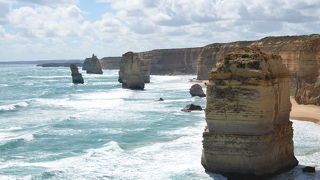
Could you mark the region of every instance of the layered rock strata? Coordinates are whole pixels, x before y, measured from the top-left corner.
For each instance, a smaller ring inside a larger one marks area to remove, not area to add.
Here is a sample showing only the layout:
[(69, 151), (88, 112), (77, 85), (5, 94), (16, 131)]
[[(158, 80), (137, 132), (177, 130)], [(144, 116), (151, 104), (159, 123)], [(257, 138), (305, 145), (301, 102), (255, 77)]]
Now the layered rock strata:
[(99, 60), (101, 65), (102, 69), (119, 69), (120, 67), (120, 65), (121, 57), (105, 57)]
[(277, 172), (289, 169), (297, 165), (297, 161), (294, 155), (292, 138), (293, 134), (292, 124), (289, 120), (291, 105), (289, 97), (289, 87), (290, 75), (287, 69), (281, 62), (281, 57), (276, 55), (267, 55), (258, 50), (254, 50), (249, 48), (240, 48), (225, 56), (210, 73), (207, 89), (207, 105), (205, 110), (207, 126), (203, 134), (203, 145), (202, 164), (206, 170), (221, 173), (227, 176), (234, 176), (239, 177), (243, 176), (256, 177), (271, 175)]
[(119, 82), (122, 83), (122, 87), (124, 88), (135, 89), (144, 89), (145, 83), (149, 83), (150, 81), (150, 62), (147, 60), (141, 59), (137, 53), (129, 52), (128, 52), (123, 55), (120, 63), (119, 78)]
[(70, 67), (72, 78), (72, 82), (75, 84), (83, 84), (84, 82), (83, 78), (81, 73), (78, 72), (78, 68), (77, 65), (73, 64), (71, 64)]
[(203, 48), (185, 48), (181, 49), (165, 49), (155, 50), (144, 52), (142, 52), (138, 53), (141, 58), (145, 60), (150, 61), (150, 67), (151, 65), (150, 73), (156, 75), (161, 75), (170, 74), (174, 75), (183, 74), (196, 74), (197, 68), (197, 60), (202, 49)]
[(215, 67), (216, 62), (227, 53), (235, 49), (235, 48), (249, 46), (253, 48), (258, 48), (263, 52), (281, 56), (283, 64), (288, 68), (291, 75), (291, 79), (294, 87), (297, 87), (296, 99), (298, 103), (307, 104), (319, 104), (318, 87), (316, 84), (320, 68), (320, 35), (307, 35), (303, 36), (289, 36), (271, 37), (267, 37), (257, 41), (248, 41), (219, 44), (212, 44), (204, 47), (199, 56), (198, 63), (197, 79), (202, 80), (208, 80), (208, 75), (212, 68)]
[(103, 74), (102, 68), (100, 62), (98, 58), (93, 54), (91, 58), (86, 58), (83, 64), (82, 69), (83, 70), (87, 70), (85, 71), (89, 74)]

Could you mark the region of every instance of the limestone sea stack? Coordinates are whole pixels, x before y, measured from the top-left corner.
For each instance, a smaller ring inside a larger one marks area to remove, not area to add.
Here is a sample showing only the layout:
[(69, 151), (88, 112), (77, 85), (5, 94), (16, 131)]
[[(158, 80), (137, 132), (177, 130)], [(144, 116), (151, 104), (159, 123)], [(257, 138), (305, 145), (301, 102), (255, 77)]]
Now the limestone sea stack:
[(78, 72), (78, 68), (75, 64), (71, 64), (70, 66), (72, 78), (72, 82), (75, 84), (83, 84), (84, 82), (83, 78), (81, 73)]
[(207, 125), (203, 134), (203, 145), (202, 164), (206, 170), (223, 174), (229, 177), (261, 177), (271, 175), (292, 168), (298, 164), (293, 152), (293, 134), (292, 123), (289, 119), (289, 115), (291, 110), (291, 105), (289, 97), (289, 86), (290, 76), (289, 72), (281, 62), (281, 57), (276, 55), (267, 55), (258, 50), (254, 50), (249, 48), (242, 48), (233, 51), (225, 56), (223, 60), (219, 62), (209, 75), (209, 82), (207, 88), (207, 103), (205, 114)]
[(102, 68), (100, 62), (98, 58), (93, 54), (91, 58), (86, 58), (83, 64), (82, 69), (83, 70), (87, 70), (85, 71), (89, 74), (103, 74)]
[(195, 85), (192, 85), (189, 91), (189, 93), (190, 93), (192, 97), (197, 96), (202, 97), (206, 97), (205, 93), (204, 93), (202, 88), (201, 85), (197, 84), (193, 84)]
[(135, 89), (140, 89), (140, 90), (144, 89), (145, 83), (149, 83), (150, 81), (150, 62), (147, 60), (141, 59), (137, 53), (130, 52), (126, 52), (128, 53), (123, 54), (120, 64), (119, 78), (119, 82), (122, 83), (122, 87), (124, 88)]

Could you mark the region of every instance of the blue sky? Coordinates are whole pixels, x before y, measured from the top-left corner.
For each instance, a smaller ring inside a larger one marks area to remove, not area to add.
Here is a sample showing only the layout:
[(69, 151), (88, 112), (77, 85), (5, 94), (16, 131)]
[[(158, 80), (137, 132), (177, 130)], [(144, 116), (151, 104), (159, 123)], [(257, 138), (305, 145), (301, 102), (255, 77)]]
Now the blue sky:
[(259, 39), (266, 36), (311, 34), (319, 33), (320, 25), (320, 0), (314, 0), (195, 0), (60, 0), (0, 0), (0, 61), (55, 59), (83, 59), (94, 53), (100, 58), (108, 56), (119, 56), (128, 51), (142, 51), (165, 48), (199, 47), (216, 42), (227, 42), (241, 40), (250, 40)]

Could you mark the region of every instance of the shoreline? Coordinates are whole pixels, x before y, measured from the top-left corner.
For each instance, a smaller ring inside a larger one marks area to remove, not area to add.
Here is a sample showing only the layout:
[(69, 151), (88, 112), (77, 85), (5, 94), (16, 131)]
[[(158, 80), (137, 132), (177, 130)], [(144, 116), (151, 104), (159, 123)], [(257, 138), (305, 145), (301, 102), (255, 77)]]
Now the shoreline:
[(312, 122), (317, 124), (320, 125), (320, 106), (312, 105), (303, 105), (297, 104), (294, 98), (295, 97), (290, 97), (290, 100), (292, 105), (292, 109), (290, 115), (290, 119), (292, 120), (296, 120)]

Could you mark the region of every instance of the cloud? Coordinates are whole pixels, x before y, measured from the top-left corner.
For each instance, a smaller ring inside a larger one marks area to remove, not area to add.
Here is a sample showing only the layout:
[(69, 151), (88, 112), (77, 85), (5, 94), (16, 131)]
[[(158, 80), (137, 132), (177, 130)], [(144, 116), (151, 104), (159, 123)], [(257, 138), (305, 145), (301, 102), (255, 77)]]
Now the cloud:
[(53, 5), (64, 5), (77, 4), (78, 2), (78, 0), (18, 0), (19, 3), (27, 3), (29, 4), (44, 5), (48, 6)]
[[(226, 42), (240, 40), (252, 40), (271, 35), (288, 35), (318, 33), (320, 26), (320, 0), (314, 0), (197, 0), (96, 0), (98, 6), (106, 5), (108, 10), (97, 20), (85, 21), (86, 14), (80, 8), (81, 0), (15, 0), (18, 6), (13, 9), (9, 0), (0, 0), (0, 31), (0, 37), (10, 42), (31, 42), (27, 45), (20, 45), (17, 51), (24, 48), (30, 49), (49, 58), (50, 48), (61, 52), (59, 55), (69, 57), (73, 55), (77, 57), (94, 52), (101, 56), (120, 55), (127, 51), (142, 51), (154, 49), (201, 46), (215, 42)], [(14, 50), (19, 45), (11, 44)], [(10, 28), (11, 30), (6, 29), (5, 26)]]
[(68, 36), (72, 36), (78, 34), (80, 25), (79, 23), (82, 19), (81, 11), (77, 6), (71, 5), (72, 6), (53, 8), (45, 6), (37, 7), (23, 7), (16, 9), (12, 10), (8, 15), (8, 20), (11, 25), (12, 26), (18, 29), (26, 36), (42, 39), (58, 37), (62, 38)]

